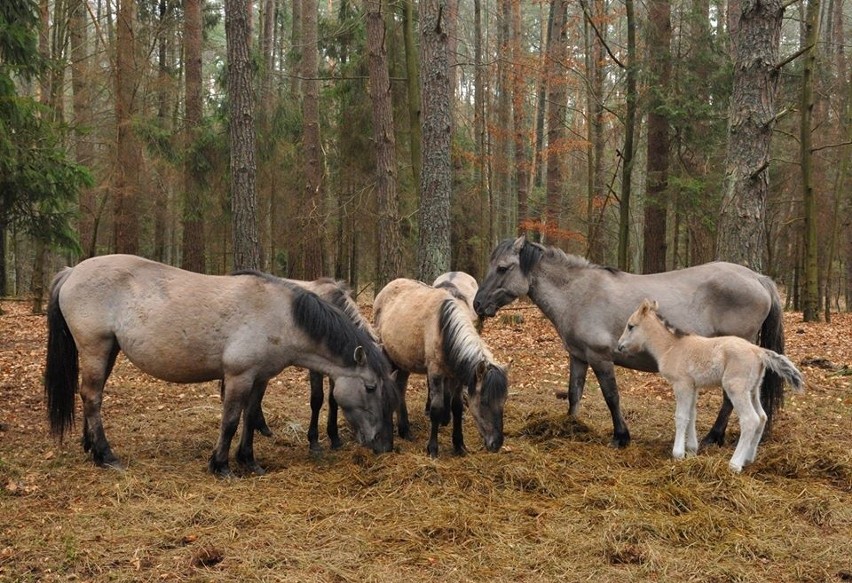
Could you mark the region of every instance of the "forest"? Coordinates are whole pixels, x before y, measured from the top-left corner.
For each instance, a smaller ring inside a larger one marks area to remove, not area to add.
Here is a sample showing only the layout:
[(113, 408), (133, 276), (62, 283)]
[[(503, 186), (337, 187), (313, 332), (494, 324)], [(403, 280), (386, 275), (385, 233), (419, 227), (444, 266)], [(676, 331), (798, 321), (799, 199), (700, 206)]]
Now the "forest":
[(809, 321), (852, 306), (852, 232), (850, 222), (850, 6), (842, 0), (763, 1), (755, 4), (733, 0), (578, 0), (525, 1), (515, 0), (326, 0), (183, 0), (10, 0), (0, 10), (0, 165), (0, 296), (34, 297), (37, 311), (54, 269), (92, 255), (129, 252), (203, 273), (225, 273), (245, 266), (300, 280), (329, 275), (348, 281), (357, 293), (374, 291), (397, 275), (430, 280), (450, 267), (482, 277), (491, 250), (500, 239), (521, 234), (605, 265), (640, 273), (659, 272), (719, 259), (742, 263), (772, 276), (786, 291), (787, 307), (802, 311)]

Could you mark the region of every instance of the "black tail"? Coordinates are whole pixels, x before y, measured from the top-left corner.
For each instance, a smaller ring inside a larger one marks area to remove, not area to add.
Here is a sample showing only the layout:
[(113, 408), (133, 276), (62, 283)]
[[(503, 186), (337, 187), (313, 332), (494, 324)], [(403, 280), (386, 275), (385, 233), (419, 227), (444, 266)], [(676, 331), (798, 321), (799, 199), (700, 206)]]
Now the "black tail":
[[(762, 325), (759, 338), (759, 345), (780, 354), (784, 353), (785, 338), (783, 327), (783, 308), (777, 288), (772, 280), (767, 277), (762, 277), (761, 282), (770, 294), (772, 299), (772, 303), (770, 311)], [(782, 407), (784, 403), (783, 380), (779, 375), (770, 369), (765, 373), (761, 394), (761, 402), (767, 414), (767, 431), (771, 429), (774, 413)]]
[(75, 395), (79, 387), (78, 374), (79, 368), (77, 347), (60, 308), (58, 298), (60, 288), (72, 271), (66, 268), (55, 277), (51, 287), (51, 295), (47, 311), (48, 338), (45, 374), (45, 388), (46, 402), (52, 434), (61, 438), (74, 424)]

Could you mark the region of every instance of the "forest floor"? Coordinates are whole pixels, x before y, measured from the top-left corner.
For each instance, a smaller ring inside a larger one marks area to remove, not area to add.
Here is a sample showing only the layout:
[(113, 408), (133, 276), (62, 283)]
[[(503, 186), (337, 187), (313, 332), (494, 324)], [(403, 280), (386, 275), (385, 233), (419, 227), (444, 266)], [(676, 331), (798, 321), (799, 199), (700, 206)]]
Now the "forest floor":
[[(409, 397), (415, 440), (396, 440), (396, 452), (377, 456), (353, 443), (344, 428), (345, 447), (316, 457), (309, 454), (306, 433), (310, 413), (306, 372), (291, 368), (271, 382), (264, 404), (274, 437), (255, 439), (256, 455), (269, 474), (222, 480), (206, 473), (206, 462), (218, 435), (220, 409), (218, 384), (174, 385), (146, 377), (121, 357), (105, 391), (104, 415), (107, 434), (126, 471), (97, 469), (83, 451), (75, 434), (60, 445), (48, 433), (41, 381), (45, 356), (45, 318), (28, 314), (29, 303), (4, 301), (0, 318), (0, 581), (570, 581), (775, 582), (852, 580), (852, 314), (834, 315), (831, 323), (804, 324), (799, 313), (786, 313), (787, 353), (806, 375), (807, 390), (802, 396), (789, 393), (770, 436), (759, 448), (756, 462), (737, 476), (727, 469), (738, 431), (734, 415), (724, 447), (711, 447), (682, 462), (672, 461), (674, 398), (660, 376), (618, 369), (622, 408), (634, 440), (624, 450), (610, 448), (611, 419), (591, 374), (578, 423), (568, 420), (565, 401), (555, 398), (567, 380), (567, 357), (552, 328), (535, 307), (522, 305), (487, 323), (482, 334), (499, 360), (512, 363), (502, 452), (486, 454), (471, 418), (464, 419), (468, 456), (453, 457), (448, 427), (441, 430), (441, 454), (434, 461), (424, 453), (429, 426), (423, 411), (425, 381), (413, 374)], [(706, 390), (699, 400), (699, 436), (709, 428), (720, 404), (720, 390)]]

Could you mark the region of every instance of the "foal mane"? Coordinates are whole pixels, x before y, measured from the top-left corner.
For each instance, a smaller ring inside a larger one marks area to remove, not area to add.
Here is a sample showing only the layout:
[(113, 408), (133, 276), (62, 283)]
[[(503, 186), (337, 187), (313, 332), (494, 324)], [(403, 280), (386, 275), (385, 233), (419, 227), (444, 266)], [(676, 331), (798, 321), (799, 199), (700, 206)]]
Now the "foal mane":
[(439, 324), (442, 341), (442, 352), (445, 361), (457, 379), (469, 387), (475, 384), (477, 369), (481, 362), (485, 361), (487, 368), (483, 381), (481, 398), (483, 403), (506, 396), (508, 392), (508, 380), (505, 370), (494, 362), (492, 355), (483, 342), (469, 318), (457, 305), (455, 299), (447, 297), (441, 304), (439, 314)]

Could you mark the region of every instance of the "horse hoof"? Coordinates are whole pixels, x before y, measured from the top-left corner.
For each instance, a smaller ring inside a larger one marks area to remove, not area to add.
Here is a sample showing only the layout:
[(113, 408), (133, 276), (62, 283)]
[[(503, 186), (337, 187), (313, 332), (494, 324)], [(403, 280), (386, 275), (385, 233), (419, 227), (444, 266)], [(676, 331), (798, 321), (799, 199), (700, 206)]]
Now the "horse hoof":
[(267, 425), (264, 425), (261, 427), (256, 428), (256, 431), (265, 437), (269, 438), (273, 436), (273, 432), (271, 430)]
[(247, 470), (251, 473), (257, 476), (262, 476), (266, 474), (266, 470), (257, 464), (252, 464), (254, 465), (247, 466)]
[(333, 450), (337, 450), (343, 447), (343, 443), (342, 440), (338, 439), (332, 439), (330, 444), (330, 448)]
[(310, 454), (314, 457), (320, 457), (324, 453), (324, 449), (318, 443), (316, 444), (311, 444), (309, 448)]
[(463, 446), (459, 447), (454, 448), (454, 455), (459, 457), (463, 457), (467, 455), (468, 454), (468, 450)]
[(732, 472), (737, 474), (741, 473), (742, 469), (742, 466), (733, 463), (729, 463), (729, 468)]
[(427, 452), (430, 457), (434, 459), (438, 457), (438, 449), (437, 445), (433, 446), (431, 444), (427, 446)]
[(700, 444), (700, 448), (705, 448), (709, 446), (718, 446), (720, 447), (724, 445), (724, 434), (720, 434), (708, 433), (702, 440)]
[(629, 435), (625, 436), (614, 436), (611, 441), (610, 446), (614, 448), (621, 449), (625, 448), (629, 445), (630, 441), (630, 436)]

